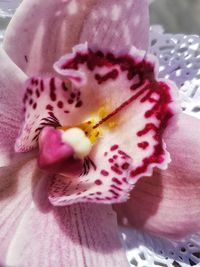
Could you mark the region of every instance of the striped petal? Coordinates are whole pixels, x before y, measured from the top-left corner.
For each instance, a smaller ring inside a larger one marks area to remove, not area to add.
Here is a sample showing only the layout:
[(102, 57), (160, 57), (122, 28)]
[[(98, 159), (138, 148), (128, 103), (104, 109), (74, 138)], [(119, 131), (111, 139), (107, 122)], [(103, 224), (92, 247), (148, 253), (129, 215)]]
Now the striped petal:
[(9, 58), (2, 48), (0, 48), (0, 63), (1, 61), (0, 68), (0, 167), (11, 164), (10, 163), (11, 158), (14, 152), (14, 143), (18, 133), (20, 126), (22, 118), (22, 112), (23, 106), (21, 100), (23, 93), (22, 88), (26, 78), (26, 76)]
[(36, 196), (39, 190), (43, 192), (43, 187), (46, 188), (46, 184), (45, 180), (41, 180), (40, 185), (41, 189), (37, 189), (35, 192), (34, 201), (26, 210), (9, 247), (7, 254), (5, 266), (26, 266), (35, 267), (64, 266), (69, 265), (75, 267), (83, 266), (92, 267), (98, 267), (107, 265), (111, 267), (119, 266), (128, 267), (129, 265), (119, 237), (115, 214), (109, 206), (93, 205), (74, 205), (70, 207), (56, 208), (51, 206), (48, 202), (45, 195), (38, 194), (40, 199)]
[(6, 266), (5, 263), (6, 254), (11, 241), (15, 233), (19, 223), (22, 218), (26, 208), (30, 205), (31, 201), (31, 191), (33, 186), (37, 180), (35, 176), (37, 173), (38, 175), (36, 161), (31, 159), (35, 155), (31, 154), (20, 160), (16, 158), (9, 167), (0, 168), (0, 252), (0, 266)]
[(127, 52), (127, 48), (133, 45), (139, 49), (148, 50), (149, 21), (149, 17), (148, 15), (149, 9), (147, 0), (132, 0), (128, 1), (118, 0), (119, 1), (111, 0), (101, 0), (90, 10), (90, 14), (86, 18), (79, 42), (83, 42), (87, 41), (92, 49), (99, 49), (101, 46), (101, 50), (108, 52), (108, 50), (114, 53), (118, 53)]
[[(131, 0), (124, 4), (124, 0), (115, 1), (100, 0), (102, 1), (92, 0), (70, 0), (65, 1), (59, 0), (48, 0), (44, 1), (36, 0), (24, 0), (17, 10), (8, 27), (4, 41), (4, 48), (13, 61), (23, 70), (30, 75), (37, 75), (45, 73), (53, 72), (52, 65), (60, 56), (70, 51), (75, 44), (89, 40), (91, 44), (103, 43), (105, 47), (112, 44), (112, 49), (118, 49), (115, 44), (120, 42), (120, 51), (126, 45), (134, 45), (140, 48), (147, 48), (148, 44), (148, 6), (146, 0)], [(108, 13), (112, 9), (112, 14)]]

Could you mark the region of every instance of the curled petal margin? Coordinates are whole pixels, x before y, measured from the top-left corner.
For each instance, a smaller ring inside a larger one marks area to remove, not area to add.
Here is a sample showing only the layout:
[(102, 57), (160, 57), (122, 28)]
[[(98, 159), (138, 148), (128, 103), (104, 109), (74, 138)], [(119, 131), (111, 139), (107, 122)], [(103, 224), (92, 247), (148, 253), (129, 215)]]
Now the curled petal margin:
[[(29, 129), (36, 146), (37, 140), (32, 132), (32, 123), (39, 134), (41, 128), (48, 123), (48, 114), (56, 126), (78, 124), (85, 120), (102, 105), (108, 107), (108, 116), (117, 122), (117, 126), (103, 135), (94, 146), (92, 153), (85, 162), (86, 170), (83, 175), (75, 179), (57, 174), (52, 181), (49, 191), (49, 198), (53, 205), (65, 205), (80, 202), (89, 202), (112, 203), (125, 201), (129, 197), (129, 192), (138, 179), (143, 176), (150, 176), (154, 167), (165, 169), (170, 161), (170, 157), (163, 141), (164, 130), (173, 122), (172, 118), (179, 109), (177, 103), (177, 90), (174, 82), (158, 79), (157, 75), (158, 64), (156, 58), (132, 47), (127, 55), (116, 56), (110, 53), (105, 54), (101, 51), (93, 51), (88, 48), (87, 43), (74, 47), (72, 54), (66, 55), (54, 64), (54, 69), (62, 78), (55, 77), (37, 78), (43, 91), (36, 102), (37, 106), (33, 111), (33, 104), (30, 112), (30, 104), (26, 106), (26, 117), (24, 129)], [(33, 87), (29, 81), (27, 91), (31, 89), (33, 95), (37, 95), (37, 86)], [(21, 138), (24, 132), (22, 128), (22, 133), (18, 140), (18, 145), (23, 143)], [(66, 81), (71, 83), (70, 89), (66, 87)], [(33, 119), (39, 116), (45, 116), (39, 120)], [(26, 104), (32, 101), (26, 99)], [(26, 148), (30, 145), (27, 141)], [(43, 120), (43, 125), (39, 124)]]

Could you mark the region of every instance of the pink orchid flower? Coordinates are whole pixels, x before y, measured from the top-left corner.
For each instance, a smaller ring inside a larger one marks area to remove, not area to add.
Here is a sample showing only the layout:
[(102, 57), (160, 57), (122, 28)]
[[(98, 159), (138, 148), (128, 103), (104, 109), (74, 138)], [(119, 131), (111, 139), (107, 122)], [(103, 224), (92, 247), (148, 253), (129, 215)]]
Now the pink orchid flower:
[[(180, 130), (166, 136), (166, 143), (172, 154), (172, 164), (168, 171), (159, 171), (151, 178), (138, 179), (152, 174), (153, 166), (165, 170), (170, 160), (169, 155), (162, 140), (163, 132), (176, 110), (174, 102), (175, 86), (170, 82), (158, 79), (155, 58), (138, 49), (146, 50), (148, 46), (148, 5), (146, 1), (136, 0), (125, 1), (67, 0), (30, 1), (24, 0), (9, 25), (0, 55), (1, 80), (0, 89), (1, 98), (0, 159), (1, 168), (0, 193), (1, 208), (0, 215), (0, 252), (0, 263), (6, 266), (83, 266), (129, 266), (118, 233), (115, 214), (109, 204), (123, 202), (130, 198), (125, 204), (118, 204), (114, 207), (122, 217), (127, 217), (132, 224), (139, 225), (157, 234), (172, 236), (190, 233), (199, 227), (199, 182), (197, 178), (197, 159), (192, 160), (188, 170), (192, 179), (184, 169), (183, 163), (189, 154), (183, 156), (183, 150), (198, 155), (198, 143), (195, 147), (186, 123), (195, 124), (199, 122), (184, 118), (180, 120)], [(193, 218), (186, 218), (185, 209), (189, 208)], [(180, 208), (173, 209), (172, 201), (178, 201)], [(199, 133), (195, 131), (194, 138)]]

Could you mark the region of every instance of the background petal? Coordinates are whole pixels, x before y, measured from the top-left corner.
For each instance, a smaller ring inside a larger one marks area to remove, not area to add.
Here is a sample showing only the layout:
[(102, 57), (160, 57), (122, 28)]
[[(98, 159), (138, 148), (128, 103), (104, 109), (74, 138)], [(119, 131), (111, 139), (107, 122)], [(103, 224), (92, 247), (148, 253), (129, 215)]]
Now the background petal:
[(127, 219), (131, 225), (150, 231), (156, 234), (171, 238), (179, 238), (191, 233), (198, 232), (200, 229), (200, 172), (199, 168), (200, 158), (200, 145), (199, 141), (200, 131), (200, 121), (187, 115), (182, 115), (178, 124), (179, 128), (166, 135), (166, 141), (168, 148), (171, 153), (172, 161), (167, 171), (156, 171), (152, 177), (139, 180), (132, 192), (129, 201), (121, 205), (115, 205), (120, 220)]
[(18, 133), (22, 118), (22, 111), (23, 107), (22, 102), (23, 88), (23, 84), (26, 78), (26, 75), (12, 62), (4, 51), (0, 48), (0, 60), (1, 64), (0, 65), (0, 167), (9, 164), (11, 154), (14, 150), (14, 143)]
[(134, 45), (140, 48), (147, 48), (148, 42), (148, 8), (146, 0), (132, 0), (124, 2), (124, 0), (112, 1), (103, 0), (99, 1), (95, 0), (68, 0), (64, 1), (58, 0), (48, 0), (44, 1), (36, 0), (24, 0), (18, 9), (11, 22), (7, 30), (4, 41), (4, 47), (9, 55), (22, 70), (31, 75), (35, 75), (53, 71), (52, 66), (54, 62), (62, 55), (70, 51), (73, 46), (81, 41), (89, 40), (91, 46), (94, 42), (95, 46), (106, 48), (108, 44), (110, 48), (120, 50), (126, 45)]
[[(76, 205), (69, 207), (57, 208), (53, 208), (45, 200), (45, 196), (39, 198), (35, 196), (35, 202), (26, 211), (14, 237), (8, 251), (6, 263), (9, 266), (36, 266), (40, 267), (59, 266), (71, 266), (75, 267), (84, 266), (90, 267), (107, 266), (111, 267), (120, 266), (124, 267), (129, 266), (120, 240), (116, 222), (116, 217), (110, 206), (94, 205)], [(46, 187), (45, 181), (42, 186)]]
[(116, 53), (121, 52), (127, 51), (127, 47), (129, 48), (133, 45), (139, 49), (147, 50), (148, 46), (149, 24), (149, 9), (147, 0), (132, 0), (128, 1), (120, 0), (101, 0), (94, 7), (86, 19), (85, 24), (82, 31), (80, 41), (82, 42), (87, 41), (90, 47), (94, 49), (100, 49), (104, 51), (108, 51)]
[(24, 213), (26, 209), (31, 202), (31, 195), (32, 185), (36, 182), (35, 175), (38, 174), (37, 169), (36, 161), (30, 159), (35, 155), (31, 154), (27, 154), (26, 158), (20, 159), (16, 158), (9, 167), (0, 168), (0, 252), (0, 266), (6, 266), (1, 264), (5, 263), (5, 258), (8, 247), (14, 235), (17, 228), (18, 224)]

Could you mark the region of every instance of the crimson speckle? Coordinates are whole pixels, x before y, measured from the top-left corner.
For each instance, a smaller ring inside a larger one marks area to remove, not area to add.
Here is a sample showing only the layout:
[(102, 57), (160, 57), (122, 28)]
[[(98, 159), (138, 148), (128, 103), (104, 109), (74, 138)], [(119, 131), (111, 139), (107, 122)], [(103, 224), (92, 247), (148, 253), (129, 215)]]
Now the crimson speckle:
[(127, 170), (129, 167), (130, 166), (129, 163), (125, 162), (122, 166), (123, 171), (124, 170)]
[(111, 166), (111, 169), (116, 173), (120, 175), (122, 174), (122, 170), (121, 172), (117, 167), (113, 166)]
[(61, 101), (60, 100), (57, 104), (57, 105), (59, 108), (63, 108), (63, 102)]
[(52, 101), (56, 101), (56, 94), (54, 93), (50, 93), (50, 97)]
[(114, 177), (112, 179), (113, 182), (119, 185), (123, 184), (122, 183), (120, 180)]
[(130, 158), (130, 156), (123, 151), (121, 150), (119, 150), (118, 153), (119, 154), (125, 157), (126, 158)]
[(74, 106), (78, 108), (81, 107), (83, 103), (81, 102), (83, 101), (78, 101), (76, 105)]
[(34, 94), (33, 93), (33, 91), (29, 88), (27, 88), (27, 93), (30, 95)]
[(38, 89), (37, 88), (35, 92), (37, 97), (39, 98), (40, 97), (40, 93)]
[(31, 79), (31, 84), (34, 85), (38, 85), (38, 80), (34, 78)]
[(74, 102), (74, 100), (73, 99), (69, 99), (68, 102), (69, 104), (73, 104)]
[(49, 103), (46, 107), (47, 110), (53, 111), (53, 105), (52, 107)]
[(33, 105), (33, 109), (36, 109), (37, 105), (37, 103), (34, 103)]
[(48, 114), (52, 117), (54, 117), (54, 113), (52, 112), (48, 112)]
[(100, 84), (110, 79), (116, 79), (118, 77), (118, 73), (119, 74), (117, 69), (115, 69), (111, 71), (104, 75), (97, 74), (96, 73), (95, 78), (98, 82)]
[(139, 137), (146, 134), (150, 131), (152, 130), (155, 131), (157, 130), (157, 128), (153, 123), (149, 123), (145, 125), (144, 129), (141, 130), (137, 132), (137, 136), (139, 136)]
[(117, 186), (112, 184), (111, 187), (119, 191), (123, 191), (122, 190), (121, 188)]
[(55, 92), (56, 89), (55, 84), (55, 79), (53, 76), (50, 81), (50, 90), (53, 92)]
[(119, 148), (119, 146), (115, 144), (116, 145), (111, 146), (110, 150), (113, 151)]
[(24, 55), (25, 60), (28, 64), (28, 59), (27, 55)]
[(44, 83), (42, 79), (40, 82), (40, 87), (42, 93), (44, 90)]
[(102, 185), (102, 181), (100, 179), (96, 179), (98, 180), (95, 180), (95, 184), (98, 185)]
[(127, 179), (128, 178), (124, 177), (122, 179), (123, 182), (128, 183)]
[(76, 96), (76, 94), (75, 93), (71, 93), (70, 96), (71, 98), (75, 98)]
[(55, 78), (51, 78), (50, 83), (50, 97), (52, 101), (56, 101), (56, 97), (55, 90), (56, 92)]
[(108, 176), (110, 174), (105, 170), (101, 170), (101, 174), (104, 176)]
[(136, 144), (139, 145), (137, 146), (145, 150), (149, 145), (150, 144), (146, 141)]
[(119, 197), (119, 194), (112, 189), (110, 189), (109, 192), (110, 192), (117, 197)]

